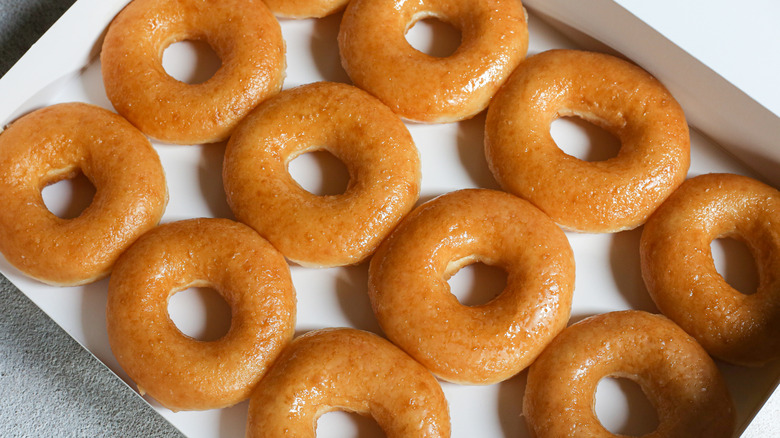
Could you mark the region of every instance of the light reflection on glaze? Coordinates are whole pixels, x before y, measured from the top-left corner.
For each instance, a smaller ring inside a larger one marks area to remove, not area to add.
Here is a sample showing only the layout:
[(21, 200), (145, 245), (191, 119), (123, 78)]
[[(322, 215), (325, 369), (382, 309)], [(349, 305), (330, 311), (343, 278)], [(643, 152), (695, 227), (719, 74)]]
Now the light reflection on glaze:
[(450, 436), (450, 423), (446, 399), (438, 382), (429, 372), (390, 342), (372, 333), (351, 329), (323, 329), (309, 332), (296, 338), (282, 354), (257, 387), (250, 402), (247, 429), (247, 438), (294, 436), (314, 436), (318, 417), (333, 410), (343, 410), (371, 416), (390, 438), (445, 438)]
[[(563, 232), (527, 201), (499, 192), (477, 189), (460, 191), (441, 196), (420, 206), (409, 215), (380, 247), (372, 260), (369, 272), (369, 296), (378, 319), (388, 337), (443, 379), (463, 383), (489, 383), (504, 380), (525, 368), (551, 338), (566, 325), (570, 311), (574, 272), (573, 255)], [(458, 268), (475, 261), (485, 262), (508, 271), (507, 287), (502, 293), (484, 305), (469, 307), (461, 305), (450, 292), (447, 280)]]
[[(776, 274), (780, 269), (780, 191), (751, 178), (730, 174), (705, 174), (686, 180), (653, 215), (645, 225), (640, 242), (642, 274), (649, 292), (661, 311), (691, 334), (713, 355), (729, 362), (744, 365), (759, 365), (780, 357), (780, 283)], [(746, 295), (733, 288), (716, 270), (710, 246), (713, 240), (723, 237), (739, 238), (747, 245), (759, 268), (756, 293)]]
[[(683, 111), (662, 84), (634, 65), (606, 55), (572, 50), (552, 50), (527, 58), (492, 100), (486, 120), (485, 147), (489, 168), (503, 189), (528, 199), (566, 229), (584, 232), (615, 232), (640, 226), (685, 178), (690, 162), (689, 132)], [(605, 129), (621, 140), (621, 150), (610, 160), (587, 162), (568, 155), (558, 148), (549, 132), (551, 122), (561, 115), (575, 115)]]
[[(429, 123), (445, 123), (469, 118), (483, 109), (504, 81), (525, 56), (528, 43), (528, 33), (523, 9), (521, 3), (491, 0), (474, 0), (447, 4), (441, 11), (414, 1), (377, 2), (370, 0), (354, 0), (349, 5), (343, 19), (338, 39), (343, 66), (354, 83), (375, 95), (403, 118)], [(452, 56), (444, 58), (433, 57), (418, 51), (409, 45), (403, 36), (418, 19), (426, 17), (436, 17), (453, 25), (462, 31), (462, 43)], [(481, 23), (471, 23), (472, 17), (485, 17)]]
[(729, 437), (733, 434), (735, 422), (734, 408), (725, 383), (716, 365), (703, 349), (679, 327), (662, 316), (639, 311), (624, 311), (607, 313), (584, 319), (562, 331), (530, 367), (523, 403), (524, 415), (533, 435), (540, 438), (581, 436), (611, 438), (616, 436), (602, 426), (595, 412), (595, 394), (599, 381), (606, 377), (628, 378), (638, 383), (658, 413), (659, 425), (654, 433), (646, 436), (696, 436)]
[[(278, 248), (291, 260), (304, 266), (341, 266), (359, 263), (373, 252), (380, 242), (411, 209), (419, 196), (420, 178), (419, 153), (410, 134), (400, 119), (373, 97), (358, 89), (344, 84), (318, 83), (287, 90), (262, 104), (231, 138), (226, 150), (223, 177), (228, 203), (238, 219), (249, 224)], [(318, 149), (326, 150), (343, 162), (351, 176), (344, 194), (330, 196), (318, 196), (306, 191), (289, 174), (287, 165), (296, 155)], [(364, 129), (370, 114), (371, 130)]]

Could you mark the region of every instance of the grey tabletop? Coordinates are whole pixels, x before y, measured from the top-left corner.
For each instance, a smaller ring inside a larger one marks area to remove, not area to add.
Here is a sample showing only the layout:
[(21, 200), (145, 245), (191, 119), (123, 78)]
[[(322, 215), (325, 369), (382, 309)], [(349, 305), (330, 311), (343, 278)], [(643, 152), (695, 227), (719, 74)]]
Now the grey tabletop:
[[(28, 298), (0, 274), (0, 300), (3, 304), (0, 314), (0, 437), (182, 437), (181, 433), (170, 424), (118, 377), (73, 339)], [(72, 4), (75, 0), (0, 0), (0, 76), (4, 75), (29, 48)]]

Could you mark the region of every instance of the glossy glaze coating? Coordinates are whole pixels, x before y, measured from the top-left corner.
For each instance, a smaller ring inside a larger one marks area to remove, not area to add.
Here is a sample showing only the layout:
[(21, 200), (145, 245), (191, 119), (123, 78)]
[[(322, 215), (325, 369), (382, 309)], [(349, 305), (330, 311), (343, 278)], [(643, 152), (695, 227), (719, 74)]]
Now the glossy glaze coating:
[(595, 394), (599, 381), (606, 376), (630, 379), (638, 384), (656, 410), (659, 424), (655, 431), (643, 436), (649, 438), (674, 437), (732, 437), (734, 433), (735, 415), (731, 398), (716, 365), (696, 341), (665, 317), (639, 311), (624, 311), (599, 315), (585, 319), (567, 328), (556, 338), (530, 368), (523, 402), (525, 419), (534, 438), (591, 437), (617, 437), (602, 426), (595, 413)]
[[(491, 103), (486, 120), (485, 149), (489, 167), (499, 183), (505, 190), (528, 199), (566, 229), (585, 232), (613, 232), (638, 227), (685, 178), (690, 160), (688, 127), (682, 109), (665, 88), (650, 75), (634, 65), (608, 55), (570, 50), (551, 50), (528, 58), (514, 73)], [(550, 133), (550, 124), (561, 116), (577, 116), (610, 132), (620, 140), (622, 146), (617, 156), (604, 161), (588, 162), (566, 154), (556, 145)]]
[[(106, 94), (117, 111), (146, 134), (164, 142), (183, 144), (209, 143), (226, 139), (237, 123), (260, 102), (281, 89), (285, 70), (285, 47), (279, 23), (261, 0), (134, 0), (111, 22), (102, 47), (101, 65)], [(169, 45), (186, 40), (205, 41), (216, 53), (223, 64), (209, 80), (199, 84), (186, 84), (168, 75), (162, 65), (163, 52)]]
[[(118, 115), (98, 107), (79, 103), (68, 103), (47, 107), (28, 114), (13, 122), (0, 136), (0, 251), (10, 263), (27, 275), (49, 284), (63, 286), (89, 283), (107, 275), (120, 254), (143, 233), (158, 224), (167, 203), (167, 191), (164, 172), (158, 156), (145, 136)], [(75, 176), (82, 172), (96, 188), (91, 204), (76, 218), (62, 219), (50, 212), (44, 203), (41, 193), (43, 187)]]
[[(502, 192), (479, 189), (469, 189), (443, 195), (416, 208), (382, 244), (371, 261), (369, 272), (369, 294), (374, 312), (388, 338), (442, 379), (458, 383), (487, 384), (505, 380), (527, 367), (551, 340), (568, 322), (574, 285), (574, 263), (572, 251), (565, 235), (549, 218), (526, 201)], [(503, 292), (486, 304), (470, 307), (462, 305), (450, 291), (448, 280), (458, 269), (475, 261), (502, 268), (507, 274), (507, 285)]]
[[(706, 174), (688, 180), (653, 214), (644, 227), (640, 244), (642, 273), (649, 292), (661, 311), (699, 341), (710, 354), (733, 363), (745, 365), (759, 365), (780, 357), (780, 191), (751, 178), (730, 174)], [(744, 242), (750, 250), (758, 268), (759, 281), (756, 292), (748, 295), (733, 289), (715, 269), (710, 243), (717, 238), (733, 238)]]
[[(376, 96), (402, 117), (410, 120), (434, 123), (445, 123), (469, 118), (483, 110), (495, 93), (525, 56), (528, 43), (528, 33), (524, 10), (520, 0), (422, 0), (418, 1), (396, 0), (352, 0), (347, 7), (340, 29), (338, 39), (342, 64), (354, 83)], [(461, 44), (452, 55), (442, 58), (428, 55), (413, 48), (405, 39), (406, 32), (418, 21), (432, 16), (450, 24), (461, 31)]]
[[(114, 356), (142, 393), (147, 393), (164, 406), (174, 411), (222, 408), (246, 399), (273, 361), (292, 338), (295, 321), (295, 295), (288, 267), (283, 257), (266, 241), (245, 225), (225, 219), (192, 219), (162, 225), (145, 234), (120, 258), (110, 279), (106, 315), (109, 341)], [(228, 333), (214, 341), (200, 341), (183, 334), (168, 316), (168, 302), (171, 295), (191, 287), (211, 287), (221, 294), (230, 307), (232, 319)]]
[(272, 368), (253, 393), (249, 407), (246, 438), (279, 437), (312, 438), (316, 436), (317, 419), (328, 411), (343, 410), (373, 417), (389, 438), (444, 438), (450, 436), (450, 424), (447, 401), (438, 382), (428, 371), (388, 341), (371, 333), (345, 328), (341, 329), (325, 329), (309, 332), (295, 339), (274, 364)]
[[(357, 264), (370, 255), (381, 241), (412, 208), (418, 197), (421, 177), (418, 152), (408, 131), (399, 118), (380, 102), (365, 92), (349, 85), (333, 83), (315, 83), (285, 91), (264, 103), (241, 124), (228, 143), (223, 168), (223, 179), (229, 205), (238, 219), (252, 227), (265, 237), (289, 259), (301, 265), (315, 267)], [(337, 195), (317, 196), (303, 189), (288, 173), (288, 164), (298, 155), (317, 150), (327, 151), (343, 162), (349, 173), (350, 178), (345, 193)]]
[(312, 18), (320, 18), (337, 12), (343, 9), (347, 4), (349, 0), (264, 0), (271, 11), (276, 15), (280, 17), (297, 19)]

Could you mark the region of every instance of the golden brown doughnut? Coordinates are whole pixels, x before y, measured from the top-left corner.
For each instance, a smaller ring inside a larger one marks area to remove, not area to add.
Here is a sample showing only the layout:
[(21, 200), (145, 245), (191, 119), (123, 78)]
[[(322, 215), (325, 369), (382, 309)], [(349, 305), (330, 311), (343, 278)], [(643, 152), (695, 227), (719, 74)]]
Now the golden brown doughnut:
[[(101, 58), (103, 79), (107, 96), (118, 112), (149, 136), (168, 143), (191, 144), (209, 143), (226, 139), (237, 123), (260, 102), (281, 89), (285, 70), (285, 48), (279, 23), (261, 0), (134, 0), (116, 16), (110, 25), (102, 47)], [(221, 67), (208, 81), (198, 84), (185, 84), (168, 75), (162, 65), (162, 54), (169, 45), (185, 40), (198, 40), (207, 42), (223, 62)]]
[[(226, 407), (246, 399), (280, 352), (292, 338), (295, 320), (295, 295), (288, 267), (283, 257), (267, 242), (247, 226), (225, 219), (192, 219), (162, 225), (143, 235), (118, 261), (109, 283), (107, 310), (107, 326), (110, 346), (118, 362), (143, 393), (147, 393), (170, 410), (200, 410)], [(230, 329), (222, 338), (209, 342), (199, 341), (181, 333), (168, 315), (168, 300), (173, 294), (191, 287), (211, 287), (221, 294), (230, 307), (232, 317)]]
[[(503, 189), (529, 200), (566, 229), (587, 232), (613, 232), (638, 227), (685, 178), (690, 161), (688, 128), (682, 109), (666, 89), (648, 73), (628, 62), (603, 54), (570, 50), (551, 50), (528, 58), (514, 73), (493, 100), (488, 111), (485, 133), (485, 151), (490, 169)], [(550, 134), (550, 125), (557, 117), (577, 116), (610, 132), (620, 140), (621, 148), (617, 156), (604, 161), (586, 162), (569, 155), (558, 148)]]
[(347, 4), (349, 0), (264, 0), (271, 11), (276, 15), (281, 17), (297, 19), (310, 18), (320, 18), (337, 12), (343, 9)]
[(732, 437), (735, 426), (735, 415), (731, 398), (718, 369), (712, 360), (696, 341), (665, 317), (639, 311), (624, 311), (604, 314), (585, 319), (569, 327), (556, 337), (529, 369), (523, 405), (525, 419), (532, 436), (537, 438), (556, 437), (618, 437), (605, 429), (596, 416), (594, 408), (596, 389), (600, 380), (606, 377), (628, 378), (638, 384), (656, 410), (659, 424), (655, 431), (644, 436), (648, 438), (673, 437)]
[(385, 339), (368, 332), (345, 328), (341, 329), (326, 329), (309, 332), (295, 339), (284, 351), (252, 395), (249, 408), (246, 438), (273, 437), (315, 437), (317, 420), (322, 414), (336, 410), (343, 410), (373, 417), (389, 438), (441, 438), (451, 436), (447, 401), (438, 382), (427, 370)]
[[(167, 191), (164, 172), (157, 154), (145, 136), (118, 115), (98, 107), (81, 103), (66, 103), (43, 108), (21, 117), (0, 134), (0, 251), (10, 263), (27, 275), (49, 284), (63, 286), (89, 283), (107, 275), (119, 255), (139, 236), (159, 222), (167, 203)], [(97, 189), (90, 205), (77, 218), (63, 219), (50, 212), (44, 203), (41, 192), (46, 185), (77, 176), (81, 171)]]
[[(528, 33), (524, 10), (520, 0), (448, 0), (396, 1), (352, 0), (348, 5), (339, 30), (338, 40), (342, 65), (354, 83), (377, 97), (403, 118), (420, 122), (443, 123), (470, 118), (484, 109), (491, 98), (525, 56), (528, 44)], [(418, 20), (434, 17), (452, 25), (462, 33), (462, 40), (459, 47), (452, 55), (442, 58), (428, 55), (413, 48), (405, 39), (405, 34)]]
[[(642, 274), (649, 292), (661, 311), (699, 341), (710, 354), (735, 364), (758, 365), (780, 357), (780, 191), (751, 178), (729, 174), (708, 174), (695, 177), (683, 183), (645, 224), (640, 242)], [(755, 294), (745, 295), (732, 288), (715, 269), (710, 245), (713, 240), (724, 237), (735, 238), (745, 243), (755, 259), (760, 280)]]
[[(469, 189), (446, 194), (424, 204), (413, 211), (382, 244), (372, 259), (369, 270), (369, 295), (374, 313), (387, 337), (442, 379), (458, 383), (487, 384), (505, 380), (527, 367), (568, 321), (574, 285), (574, 263), (572, 250), (564, 233), (545, 215), (526, 201), (502, 192), (480, 189)], [(475, 262), (501, 267), (507, 272), (507, 286), (503, 292), (486, 304), (470, 307), (462, 305), (450, 291), (447, 280), (462, 267)]]
[[(420, 173), (419, 154), (407, 129), (398, 117), (372, 96), (354, 87), (344, 84), (321, 82), (287, 90), (265, 102), (245, 120), (231, 137), (226, 150), (223, 171), (223, 179), (229, 205), (238, 219), (254, 228), (291, 260), (305, 266), (332, 266), (356, 264), (372, 253), (381, 241), (413, 206), (419, 195)], [(323, 149), (341, 160), (348, 169), (350, 180), (345, 193), (331, 196), (317, 196), (303, 189), (288, 173), (288, 164), (299, 154)]]

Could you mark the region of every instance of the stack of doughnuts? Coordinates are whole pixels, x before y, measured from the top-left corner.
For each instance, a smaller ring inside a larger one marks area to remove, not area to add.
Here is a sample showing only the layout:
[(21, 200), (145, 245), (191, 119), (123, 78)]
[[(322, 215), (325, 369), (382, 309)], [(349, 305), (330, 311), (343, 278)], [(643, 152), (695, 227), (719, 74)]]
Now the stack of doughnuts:
[[(524, 410), (533, 436), (610, 436), (591, 407), (596, 384), (605, 376), (629, 377), (639, 383), (659, 412), (658, 434), (732, 435), (735, 409), (711, 355), (736, 364), (761, 365), (780, 356), (780, 192), (753, 179), (732, 175), (706, 175), (686, 180), (690, 162), (689, 134), (682, 108), (661, 83), (637, 66), (609, 55), (573, 50), (553, 50), (525, 58), (528, 45), (527, 17), (519, 0), (391, 1), (132, 0), (109, 25), (100, 55), (105, 91), (117, 114), (86, 104), (68, 103), (37, 110), (10, 124), (0, 139), (0, 253), (27, 276), (55, 285), (79, 285), (108, 275), (107, 333), (115, 358), (141, 391), (173, 411), (222, 408), (250, 398), (247, 436), (314, 435), (317, 417), (336, 408), (372, 416), (389, 436), (449, 437), (448, 405), (437, 380), (482, 385), (502, 382), (529, 368)], [(644, 226), (640, 247), (643, 279), (662, 316), (639, 311), (612, 312), (569, 325), (575, 286), (573, 252), (565, 232), (612, 233)], [(484, 156), (502, 190), (463, 189), (420, 202), (421, 158), (405, 122), (453, 123), (486, 111)], [(368, 296), (385, 338), (359, 330), (326, 328), (295, 337), (296, 297), (288, 262), (312, 269), (368, 263)], [(196, 218), (160, 224), (168, 198), (163, 167), (147, 136), (159, 142), (189, 145), (226, 141), (222, 175), (226, 199), (235, 218)], [(337, 40), (343, 66), (353, 84), (319, 82), (283, 90), (286, 51), (278, 18), (322, 17), (345, 9)], [(232, 313), (230, 330), (217, 341), (199, 342), (182, 333), (168, 317), (168, 300), (174, 293), (196, 286), (215, 288), (228, 302)], [(616, 157), (598, 162), (582, 161), (558, 149), (549, 132), (553, 119), (577, 116), (612, 133), (622, 144)], [(748, 296), (732, 290), (712, 266), (709, 244), (720, 236), (745, 240), (758, 261), (760, 280), (757, 292)], [(306, 191), (289, 175), (288, 164), (302, 153), (327, 150), (346, 165), (350, 180), (343, 194), (319, 196)], [(204, 40), (217, 52), (223, 66), (204, 84), (185, 84), (169, 76), (161, 65), (162, 51), (181, 40)], [(450, 291), (448, 279), (472, 262), (493, 265), (507, 272), (507, 287), (487, 304), (464, 307)], [(76, 219), (61, 219), (48, 212), (39, 194), (43, 187), (82, 172), (98, 189), (92, 204)], [(416, 22), (432, 16), (456, 26), (464, 38), (453, 55), (439, 59), (411, 48), (403, 36)]]

